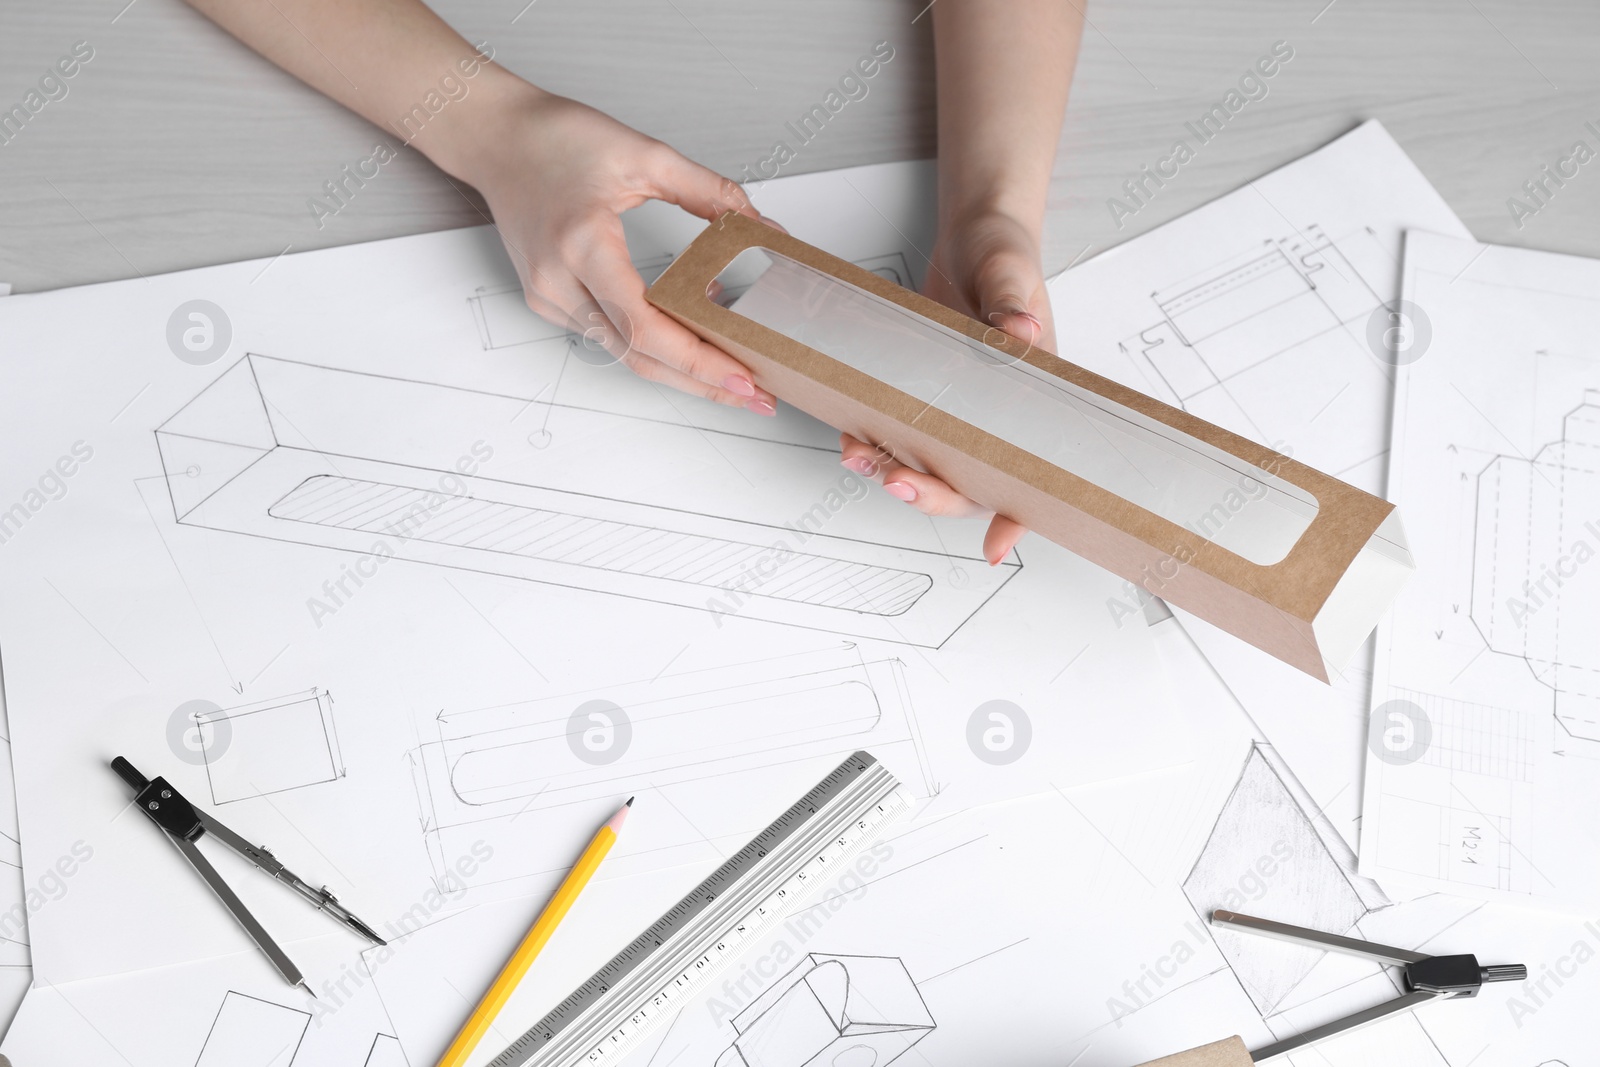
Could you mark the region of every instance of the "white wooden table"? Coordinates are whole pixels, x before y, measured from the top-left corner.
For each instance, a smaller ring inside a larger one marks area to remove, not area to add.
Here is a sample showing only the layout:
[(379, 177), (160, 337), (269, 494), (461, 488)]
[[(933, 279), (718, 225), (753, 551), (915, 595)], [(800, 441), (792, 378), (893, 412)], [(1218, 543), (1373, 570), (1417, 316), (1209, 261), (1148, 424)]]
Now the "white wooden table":
[[(1581, 138), (1599, 152), (1600, 70), (1592, 59), (1600, 34), (1600, 6), (1587, 0), (1095, 0), (1058, 159), (1047, 232), (1046, 265), (1052, 272), (1182, 213), (1329, 140), (1366, 116), (1382, 120), (1480, 239), (1600, 256), (1600, 161), (1588, 165), (1518, 227), (1506, 201)], [(95, 57), (0, 150), (0, 279), (25, 292), (479, 223), (480, 211), (413, 152), (386, 166), (349, 207), (319, 226), (307, 202), (342, 167), (369, 156), (380, 132), (282, 74), (175, 0), (0, 0), (0, 109), (9, 109), (79, 40), (92, 46)], [(470, 39), (490, 41), (500, 62), (547, 87), (586, 100), (729, 175), (767, 156), (775, 139), (877, 41), (889, 40), (897, 51), (864, 100), (852, 104), (797, 156), (788, 173), (933, 154), (930, 23), (920, 0), (440, 0), (441, 12)], [(1129, 177), (1168, 154), (1172, 143), (1280, 39), (1295, 57), (1167, 186), (1119, 227), (1106, 203)]]

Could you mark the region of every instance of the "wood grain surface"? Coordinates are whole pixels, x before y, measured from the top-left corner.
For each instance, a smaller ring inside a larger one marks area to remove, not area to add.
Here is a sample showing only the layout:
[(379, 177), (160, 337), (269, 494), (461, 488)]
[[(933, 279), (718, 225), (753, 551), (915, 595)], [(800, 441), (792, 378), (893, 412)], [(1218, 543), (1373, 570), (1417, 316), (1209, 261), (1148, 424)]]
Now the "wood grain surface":
[[(1089, 4), (1085, 43), (1058, 154), (1044, 254), (1051, 272), (1145, 231), (1324, 143), (1367, 116), (1381, 119), (1480, 239), (1600, 256), (1600, 161), (1585, 166), (1519, 227), (1506, 201), (1580, 139), (1599, 151), (1600, 69), (1600, 5), (1587, 0), (1105, 0)], [(369, 156), (379, 139), (395, 140), (274, 69), (176, 0), (7, 0), (0, 4), (0, 110), (11, 108), (76, 41), (89, 41), (95, 56), (0, 152), (0, 278), (27, 292), (479, 223), (482, 205), (414, 153), (404, 151), (339, 214), (318, 223), (307, 203), (340, 168)], [(932, 46), (924, 0), (441, 0), (437, 8), (469, 39), (488, 41), (500, 62), (548, 88), (584, 99), (730, 175), (765, 157), (787, 122), (818, 102), (848, 65), (882, 39), (897, 50), (864, 99), (850, 104), (793, 162), (786, 173), (928, 156), (933, 152)], [(1133, 215), (1115, 220), (1107, 202), (1144, 164), (1152, 164), (1277, 41), (1287, 41), (1295, 56), (1171, 181)]]

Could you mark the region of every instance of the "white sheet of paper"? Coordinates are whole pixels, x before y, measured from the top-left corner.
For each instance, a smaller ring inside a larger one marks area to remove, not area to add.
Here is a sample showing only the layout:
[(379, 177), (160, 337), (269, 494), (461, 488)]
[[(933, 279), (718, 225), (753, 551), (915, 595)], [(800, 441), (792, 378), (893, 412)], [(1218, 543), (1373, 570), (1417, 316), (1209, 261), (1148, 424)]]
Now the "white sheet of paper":
[[(1064, 357), (1381, 496), (1393, 371), (1371, 348), (1372, 330), (1386, 326), (1386, 306), (1398, 297), (1402, 235), (1413, 227), (1467, 237), (1464, 226), (1380, 124), (1370, 120), (1328, 146), (1051, 280), (1049, 287)], [(1181, 610), (1176, 612), (1202, 651), (1354, 849), (1359, 825), (1361, 765), (1370, 679), (1370, 644), (1359, 651), (1334, 686), (1325, 685)], [(1143, 591), (1130, 587), (1106, 606), (1125, 625), (1138, 625)]]
[[(789, 409), (769, 420), (657, 389), (527, 313), (494, 232), (477, 228), (6, 300), (0, 307), (0, 514), (11, 516), (0, 551), (0, 642), (17, 749), (25, 865), (41, 871), (81, 851), (66, 894), (31, 915), (35, 948), (55, 983), (233, 952), (244, 938), (104, 764), (119, 753), (177, 788), (383, 931), (403, 930), (466, 904), (545, 891), (621, 797), (646, 796), (610, 863), (621, 874), (700, 861), (757, 831), (852, 749), (870, 747), (917, 793), (960, 807), (1182, 762), (1189, 757), (1188, 716), (1158, 670), (1144, 629), (1118, 629), (1100, 606), (1118, 587), (1106, 573), (1036, 538), (994, 569), (980, 559), (981, 521), (931, 521), (840, 468), (835, 433)], [(804, 239), (911, 283), (931, 225), (931, 167), (901, 163), (771, 182), (757, 201)], [(216, 862), (268, 928), (290, 942), (327, 933), (330, 922), (226, 854)], [(631, 251), (648, 276), (703, 225), (659, 203), (629, 217)]]
[[(836, 970), (861, 983), (845, 1014), (859, 1024), (843, 1037), (881, 1040), (878, 1063), (954, 1062), (1043, 1061), (1122, 1067), (1235, 1032), (1253, 1047), (1398, 995), (1396, 984), (1372, 964), (1208, 929), (1200, 915), (1212, 906), (1317, 921), (1358, 936), (1433, 952), (1475, 951), (1485, 962), (1526, 962), (1546, 991), (1498, 985), (1457, 1007), (1404, 1015), (1289, 1058), (1290, 1067), (1527, 1067), (1531, 1063), (1583, 1064), (1600, 974), (1578, 965), (1600, 942), (1600, 931), (1569, 920), (1439, 894), (1388, 908), (1349, 870), (1353, 860), (1269, 747), (1251, 741), (1249, 724), (1174, 621), (1154, 625), (1170, 667), (1181, 672), (1207, 743), (1190, 767), (973, 811), (948, 813), (936, 797), (884, 838), (859, 882), (845, 879), (739, 960), (627, 1061), (641, 1067), (677, 1062), (710, 1063), (738, 1041), (795, 1060), (832, 1036), (811, 1025), (792, 1031), (771, 1026), (763, 1002), (805, 980), (822, 1002), (837, 994)], [(371, 949), (352, 962), (349, 935), (335, 934), (290, 945), (319, 997), (315, 1003), (284, 985), (256, 953), (35, 989), (1, 1048), (16, 1064), (122, 1062), (191, 1064), (242, 1046), (255, 1056), (227, 1067), (289, 1067), (280, 1056), (300, 1019), (307, 1023), (291, 1067), (390, 1067), (431, 1062), (544, 901), (501, 900), (435, 918), (387, 950)], [(697, 866), (615, 877), (605, 868), (548, 946), (472, 1062), (480, 1067), (713, 867), (709, 858)]]
[(1577, 909), (1590, 916), (1600, 904), (1600, 568), (1600, 385), (1600, 261), (1494, 246), (1414, 232), (1406, 240), (1405, 322), (1415, 355), (1400, 370), (1391, 489), (1408, 512), (1420, 571), (1380, 631), (1373, 703), (1375, 740), (1367, 764), (1362, 869), (1456, 893)]
[(369, 982), (349, 967), (346, 938), (338, 935), (294, 944), (293, 951), (319, 995), (317, 999), (287, 984), (252, 950), (198, 962), (123, 975), (58, 984), (44, 982), (29, 992), (0, 1048), (16, 1064), (180, 1064), (186, 1067), (406, 1067), (393, 1028)]
[[(29, 889), (22, 868), (22, 857), (15, 800), (14, 776), (3, 694), (0, 694), (0, 1033), (6, 1027), (20, 1005), (31, 983), (30, 953), (27, 942), (27, 916), (30, 908)], [(57, 873), (45, 886), (35, 885), (31, 903), (36, 908), (43, 905), (56, 890)]]
[[(1396, 976), (1371, 962), (1208, 928), (1201, 917), (1217, 907), (1280, 918), (1429, 952), (1477, 951), (1485, 962), (1560, 962), (1570, 970), (1574, 942), (1600, 945), (1600, 930), (1439, 894), (1397, 905), (1354, 872), (1355, 858), (1270, 746), (1251, 740), (1249, 723), (1194, 653), (1169, 646), (1170, 663), (1183, 670), (1209, 743), (1188, 768), (947, 816), (934, 800), (871, 854), (867, 870), (833, 887), (732, 964), (626, 1061), (637, 1067), (679, 1062), (712, 1063), (735, 1045), (754, 1062), (827, 1062), (885, 1026), (875, 1063), (1055, 1062), (1123, 1067), (1237, 1032), (1252, 1048), (1400, 995)], [(1526, 1067), (1529, 1049), (1575, 1066), (1586, 1048), (1594, 977), (1580, 974), (1558, 1001), (1508, 985), (1492, 987), (1459, 1010), (1407, 1014), (1288, 1058), (1292, 1067), (1362, 1067), (1374, 1063), (1427, 1067)], [(460, 993), (486, 987), (501, 955), (474, 946), (513, 944), (541, 902), (501, 902), (443, 918), (410, 937), (382, 962), (365, 953), (380, 997), (411, 1063), (433, 1062), (467, 1010)], [(480, 1048), (472, 1067), (483, 1066), (707, 872), (604, 880), (585, 897), (500, 1017), (494, 1047)], [(815, 1023), (805, 998), (824, 1008), (840, 983), (819, 972), (800, 993), (769, 1003), (832, 959), (864, 984), (847, 1028), (775, 1025), (774, 1006)], [(1153, 627), (1188, 643), (1175, 621)]]

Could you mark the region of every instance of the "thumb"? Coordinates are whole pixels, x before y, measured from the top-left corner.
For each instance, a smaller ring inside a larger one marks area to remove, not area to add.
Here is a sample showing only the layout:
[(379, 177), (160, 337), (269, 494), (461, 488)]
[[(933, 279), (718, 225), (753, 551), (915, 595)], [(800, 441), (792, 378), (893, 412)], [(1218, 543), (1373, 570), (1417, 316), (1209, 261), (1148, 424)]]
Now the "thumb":
[(655, 164), (652, 193), (659, 199), (674, 204), (708, 221), (714, 221), (728, 210), (759, 220), (761, 215), (753, 206), (748, 196), (738, 183), (696, 163), (667, 146), (661, 145), (665, 150)]
[(993, 253), (974, 278), (974, 291), (980, 320), (1030, 344), (1054, 348), (1053, 338), (1050, 334), (1048, 295), (1039, 266), (1031, 256), (1007, 250)]

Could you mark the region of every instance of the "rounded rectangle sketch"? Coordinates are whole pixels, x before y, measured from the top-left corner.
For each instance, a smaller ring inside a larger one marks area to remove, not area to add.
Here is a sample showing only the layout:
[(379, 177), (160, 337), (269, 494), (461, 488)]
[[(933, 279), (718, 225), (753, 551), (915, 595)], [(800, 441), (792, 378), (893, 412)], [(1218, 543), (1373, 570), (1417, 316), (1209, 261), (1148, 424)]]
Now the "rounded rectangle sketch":
[(300, 695), (270, 699), (243, 706), (200, 713), (195, 718), (213, 802), (217, 805), (333, 781), (345, 775), (332, 714), (332, 699), (328, 692), (314, 689)]
[(828, 955), (813, 953), (806, 956), (732, 1020), (739, 1037), (716, 1059), (715, 1067), (808, 1067), (813, 1064), (837, 1067), (885, 1067), (925, 1037), (936, 1025), (907, 969), (898, 957)]
[[(427, 847), (438, 878), (450, 878), (449, 860), (482, 841), (494, 848), (496, 880), (538, 873), (549, 867), (548, 857), (524, 843), (543, 832), (539, 813), (719, 776), (758, 775), (766, 768), (869, 748), (878, 756), (921, 771), (921, 780), (907, 783), (920, 795), (932, 792), (931, 778), (897, 660), (865, 660), (853, 645), (835, 649), (611, 686), (479, 710), (441, 713), (436, 723), (441, 736), (412, 752), (412, 770)], [(739, 829), (742, 814), (735, 810), (693, 813), (694, 841)], [(599, 730), (623, 752), (610, 762), (603, 752), (587, 760), (579, 755), (587, 732)]]
[[(938, 648), (1022, 567), (1014, 555), (992, 568), (978, 555), (952, 555), (934, 536), (927, 547), (842, 536), (835, 515), (847, 501), (836, 492), (804, 507), (787, 522), (770, 522), (762, 512), (734, 516), (715, 495), (697, 510), (641, 474), (626, 496), (598, 494), (593, 441), (626, 441), (641, 454), (691, 455), (714, 436), (718, 452), (782, 479), (814, 461), (809, 447), (521, 398), (246, 355), (155, 431), (166, 481), (178, 523), (361, 554), (396, 558), (686, 607), (723, 618), (737, 617)], [(499, 467), (519, 467), (516, 479), (461, 478), (462, 449), (489, 426), (506, 426), (526, 415), (530, 426), (545, 423), (537, 460), (501, 458)], [(550, 413), (559, 412), (552, 441)]]
[[(772, 553), (769, 545), (680, 532), (544, 507), (458, 496), (430, 508), (429, 496), (437, 490), (377, 483), (329, 475), (312, 475), (267, 509), (270, 516), (371, 534), (402, 527), (410, 539), (602, 570), (633, 576), (725, 588)], [(910, 609), (933, 585), (927, 574), (800, 552), (761, 586), (759, 595), (792, 602), (896, 617)]]

